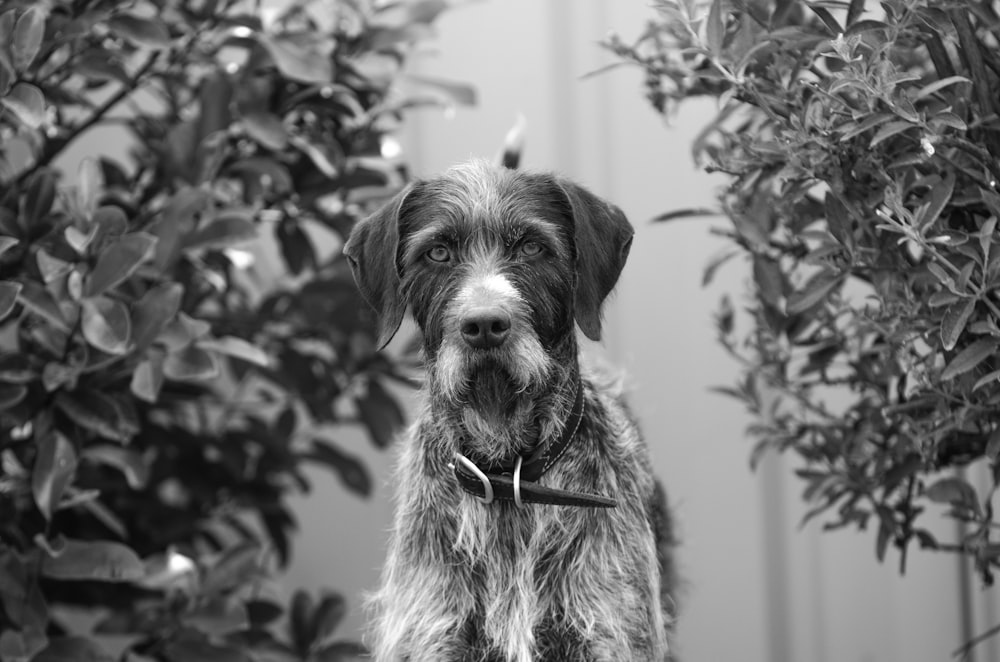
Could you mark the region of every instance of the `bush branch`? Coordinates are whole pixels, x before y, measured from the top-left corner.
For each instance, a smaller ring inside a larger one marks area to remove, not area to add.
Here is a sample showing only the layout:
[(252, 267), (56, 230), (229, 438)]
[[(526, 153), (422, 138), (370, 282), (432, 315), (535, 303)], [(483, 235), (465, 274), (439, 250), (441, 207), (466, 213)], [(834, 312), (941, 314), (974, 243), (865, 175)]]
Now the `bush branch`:
[(36, 172), (49, 164), (75, 140), (81, 135), (103, 119), (106, 114), (136, 90), (142, 79), (153, 67), (159, 58), (159, 53), (152, 53), (139, 68), (131, 80), (124, 84), (117, 92), (96, 108), (88, 118), (70, 128), (66, 136), (47, 141), (42, 154), (32, 166), (21, 173), (15, 180), (15, 184), (22, 184)]

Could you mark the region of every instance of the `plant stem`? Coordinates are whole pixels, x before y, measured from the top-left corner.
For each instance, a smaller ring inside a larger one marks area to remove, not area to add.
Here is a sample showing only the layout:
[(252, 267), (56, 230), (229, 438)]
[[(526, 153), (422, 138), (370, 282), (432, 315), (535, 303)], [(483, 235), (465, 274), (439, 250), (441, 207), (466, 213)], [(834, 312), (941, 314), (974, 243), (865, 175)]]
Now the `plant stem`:
[(34, 164), (17, 177), (14, 184), (22, 184), (36, 172), (50, 163), (81, 135), (104, 118), (108, 112), (136, 90), (142, 79), (153, 67), (159, 58), (159, 53), (153, 53), (147, 59), (128, 83), (123, 85), (116, 93), (95, 109), (87, 119), (71, 128), (65, 137), (47, 141), (42, 154)]

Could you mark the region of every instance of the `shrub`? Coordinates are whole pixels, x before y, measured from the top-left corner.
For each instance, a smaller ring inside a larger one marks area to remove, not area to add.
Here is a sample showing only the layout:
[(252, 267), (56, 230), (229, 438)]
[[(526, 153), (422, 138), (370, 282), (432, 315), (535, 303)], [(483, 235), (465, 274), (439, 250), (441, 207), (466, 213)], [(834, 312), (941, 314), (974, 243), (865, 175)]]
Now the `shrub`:
[[(998, 16), (993, 2), (940, 1), (659, 0), (657, 18), (633, 45), (615, 37), (607, 44), (623, 58), (644, 68), (648, 100), (665, 114), (689, 97), (716, 98), (719, 110), (692, 146), (706, 168), (729, 175), (720, 199), (732, 250), (708, 267), (707, 277), (723, 261), (737, 255), (752, 271), (749, 294), (739, 314), (726, 298), (717, 319), (720, 342), (743, 366), (739, 383), (722, 391), (744, 402), (755, 417), (749, 431), (759, 441), (754, 456), (767, 449), (791, 452), (800, 458), (809, 518), (823, 513), (827, 528), (874, 528), (877, 558), (883, 559), (890, 546), (899, 549), (901, 569), (912, 546), (971, 555), (986, 583), (1000, 561), (992, 501), (1000, 476), (1000, 358), (1000, 234), (998, 87)], [(935, 502), (967, 527), (961, 540), (938, 540), (926, 527), (925, 509)], [(974, 464), (987, 470), (990, 488), (980, 492), (954, 469)]]
[[(289, 558), (294, 520), (285, 499), (294, 490), (309, 490), (306, 465), (326, 466), (360, 496), (371, 489), (365, 466), (331, 438), (340, 425), (362, 424), (375, 444), (384, 446), (403, 415), (386, 382), (405, 381), (410, 354), (375, 354), (373, 323), (337, 248), (356, 219), (405, 180), (404, 164), (380, 153), (384, 139), (411, 106), (471, 95), (464, 87), (427, 81), (410, 96), (395, 92), (409, 46), (425, 37), (445, 3), (289, 2), (284, 9), (259, 12), (236, 0), (105, 0), (96, 2), (0, 0), (0, 631), (0, 658), (6, 661), (111, 660), (104, 635), (116, 635), (123, 660), (246, 660), (338, 660), (361, 651), (357, 643), (332, 641), (345, 604), (335, 593), (294, 595), (286, 638), (270, 628), (285, 610), (266, 589), (267, 572)], [(131, 150), (126, 161), (101, 148), (65, 174), (65, 152), (82, 134), (115, 125)], [(95, 635), (78, 628), (81, 607), (86, 620), (97, 620)]]

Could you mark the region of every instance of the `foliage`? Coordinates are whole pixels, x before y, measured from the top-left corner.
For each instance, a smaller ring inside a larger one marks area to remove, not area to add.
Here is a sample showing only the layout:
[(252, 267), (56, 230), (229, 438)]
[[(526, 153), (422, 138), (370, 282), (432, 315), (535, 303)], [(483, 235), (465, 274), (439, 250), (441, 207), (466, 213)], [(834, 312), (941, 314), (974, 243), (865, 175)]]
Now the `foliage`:
[[(733, 249), (719, 260), (740, 256), (753, 271), (744, 317), (725, 299), (717, 321), (721, 342), (744, 366), (737, 386), (722, 390), (744, 402), (755, 417), (750, 432), (759, 442), (755, 457), (766, 448), (794, 452), (801, 460), (809, 518), (822, 513), (829, 528), (874, 526), (879, 560), (891, 544), (899, 550), (902, 569), (910, 546), (970, 554), (987, 583), (1000, 562), (992, 499), (1000, 479), (1000, 292), (1000, 232), (998, 87), (1000, 19), (995, 2), (943, 0), (813, 0), (659, 0), (658, 17), (634, 45), (613, 38), (608, 45), (626, 60), (644, 67), (648, 100), (663, 113), (692, 96), (716, 98), (719, 111), (693, 144), (695, 157), (730, 180), (720, 199)], [(961, 540), (939, 541), (927, 528), (930, 505), (966, 525)], [(988, 489), (979, 490), (963, 476), (967, 468), (989, 475)]]
[[(382, 143), (411, 106), (469, 100), (465, 86), (406, 79), (400, 68), (412, 46), (426, 36), (445, 2), (422, 0), (407, 3), (325, 2), (249, 3), (237, 0), (0, 0), (0, 634), (0, 660), (113, 660), (101, 638), (113, 633), (128, 660), (342, 660), (360, 652), (358, 645), (330, 639), (345, 606), (335, 594), (292, 599), (287, 640), (269, 629), (285, 610), (266, 591), (266, 573), (289, 558), (294, 521), (285, 497), (310, 486), (303, 469), (311, 465), (329, 467), (350, 490), (365, 496), (371, 487), (364, 465), (331, 437), (342, 425), (363, 425), (374, 443), (383, 447), (403, 416), (387, 381), (407, 381), (409, 353), (390, 358), (374, 352), (374, 326), (338, 249), (354, 221), (403, 183), (404, 164), (381, 154)], [(98, 146), (78, 166), (67, 161), (68, 148), (87, 134)], [(98, 634), (79, 633), (80, 610)], [(117, 156), (118, 143), (129, 144), (129, 158)]]

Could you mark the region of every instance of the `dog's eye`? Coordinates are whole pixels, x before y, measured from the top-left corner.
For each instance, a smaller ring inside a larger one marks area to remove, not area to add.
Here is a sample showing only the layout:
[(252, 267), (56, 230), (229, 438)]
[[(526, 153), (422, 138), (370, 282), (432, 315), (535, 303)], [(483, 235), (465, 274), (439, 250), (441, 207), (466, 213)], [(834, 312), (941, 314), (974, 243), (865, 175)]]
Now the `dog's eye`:
[(431, 261), (441, 263), (448, 262), (451, 258), (451, 253), (447, 246), (440, 244), (434, 246), (427, 252), (427, 256)]
[(543, 247), (539, 242), (533, 241), (527, 241), (519, 245), (518, 249), (521, 256), (526, 257), (534, 257), (540, 255), (543, 251)]

